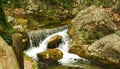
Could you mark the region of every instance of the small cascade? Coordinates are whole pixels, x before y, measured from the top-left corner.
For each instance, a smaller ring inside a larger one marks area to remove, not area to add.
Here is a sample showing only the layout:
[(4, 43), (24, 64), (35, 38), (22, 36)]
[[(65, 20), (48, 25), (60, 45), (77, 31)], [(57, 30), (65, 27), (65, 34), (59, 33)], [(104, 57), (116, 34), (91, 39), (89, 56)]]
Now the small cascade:
[[(69, 44), (71, 39), (70, 38), (68, 34), (67, 33), (67, 29), (66, 28), (68, 27), (64, 27), (64, 29), (62, 28), (56, 29), (56, 31), (54, 30), (54, 31), (52, 30), (54, 29), (48, 31), (46, 30), (44, 30), (41, 32), (39, 30), (38, 33), (36, 31), (34, 36), (38, 36), (39, 35), (43, 32), (45, 34), (42, 34), (43, 35), (47, 35), (42, 41), (40, 37), (41, 37), (40, 35), (39, 38), (35, 38), (41, 40), (39, 43), (39, 45), (40, 46), (36, 47), (33, 46), (26, 51), (25, 52), (26, 54), (34, 59), (37, 59), (37, 54), (36, 56), (37, 53), (45, 51), (47, 48), (48, 41), (54, 36), (57, 35), (59, 35), (63, 37), (62, 40), (61, 44), (59, 45), (57, 49), (61, 50), (63, 53), (63, 58), (57, 61), (63, 65), (65, 65), (65, 66), (76, 62), (78, 58), (79, 59), (86, 60), (74, 54), (68, 52), (69, 48), (70, 50), (70, 45)], [(34, 34), (33, 32), (30, 34)], [(59, 32), (57, 31), (60, 30)], [(49, 31), (53, 31), (51, 32)], [(32, 35), (31, 37), (33, 37)], [(44, 32), (45, 31), (47, 32)], [(32, 42), (32, 39), (31, 40)]]
[(45, 29), (33, 31), (28, 32), (28, 34), (30, 41), (31, 45), (30, 43), (31, 47), (34, 46), (36, 47), (39, 46), (39, 42), (40, 43), (48, 36), (52, 34), (63, 30), (68, 28), (70, 26), (67, 25), (65, 26), (60, 27), (51, 29)]

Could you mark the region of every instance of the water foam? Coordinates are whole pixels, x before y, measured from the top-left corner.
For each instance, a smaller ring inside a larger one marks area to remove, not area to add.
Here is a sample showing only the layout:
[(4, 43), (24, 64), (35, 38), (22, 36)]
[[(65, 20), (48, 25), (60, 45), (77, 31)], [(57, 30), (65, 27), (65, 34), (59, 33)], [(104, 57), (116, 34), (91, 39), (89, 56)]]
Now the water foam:
[(70, 38), (68, 34), (67, 33), (67, 29), (64, 29), (64, 30), (54, 33), (50, 35), (46, 35), (48, 36), (41, 42), (40, 42), (38, 47), (33, 47), (33, 46), (26, 51), (25, 52), (26, 54), (34, 59), (37, 59), (36, 53), (37, 55), (37, 53), (45, 51), (47, 48), (48, 41), (53, 37), (53, 36), (58, 35), (62, 36), (62, 41), (60, 45), (59, 45), (57, 49), (61, 50), (63, 53), (63, 58), (57, 61), (63, 65), (66, 65), (71, 64), (77, 61), (74, 60), (79, 59), (84, 59), (82, 58), (81, 58), (78, 56), (74, 54), (68, 52), (69, 48), (70, 50), (70, 45), (69, 44), (71, 39)]

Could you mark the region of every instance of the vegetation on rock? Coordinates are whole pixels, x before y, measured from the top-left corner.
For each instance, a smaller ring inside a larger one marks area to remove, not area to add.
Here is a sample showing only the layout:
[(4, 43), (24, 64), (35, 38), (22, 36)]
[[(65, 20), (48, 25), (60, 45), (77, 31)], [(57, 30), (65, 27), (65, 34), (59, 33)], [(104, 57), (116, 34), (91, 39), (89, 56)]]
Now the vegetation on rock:
[[(95, 6), (92, 6), (78, 13), (78, 15), (72, 21), (71, 25), (72, 26), (68, 32), (71, 36), (73, 39), (71, 45), (72, 46), (70, 50), (70, 52), (78, 54), (79, 56), (85, 57), (89, 59), (95, 60), (96, 61), (102, 62), (103, 64), (109, 64), (114, 66), (115, 65), (119, 67), (119, 64), (120, 62), (119, 61), (120, 60), (120, 57), (117, 56), (120, 55), (119, 50), (118, 51), (120, 45), (119, 45), (119, 41), (120, 41), (119, 36), (118, 35), (119, 35), (119, 31), (118, 31), (118, 28), (117, 25), (112, 20), (109, 15), (106, 12), (103, 8), (95, 7)], [(115, 32), (118, 34), (118, 35), (115, 35), (115, 34), (112, 35), (109, 34), (115, 33)], [(74, 31), (76, 31), (75, 33)], [(116, 32), (117, 30), (118, 32)], [(73, 30), (71, 31), (71, 30)], [(111, 39), (113, 39), (111, 40)], [(111, 55), (111, 54), (113, 54)]]
[(63, 54), (60, 50), (56, 49), (48, 49), (44, 52), (38, 53), (37, 55), (39, 58), (40, 59), (44, 61), (51, 60), (57, 61), (58, 60), (62, 58)]

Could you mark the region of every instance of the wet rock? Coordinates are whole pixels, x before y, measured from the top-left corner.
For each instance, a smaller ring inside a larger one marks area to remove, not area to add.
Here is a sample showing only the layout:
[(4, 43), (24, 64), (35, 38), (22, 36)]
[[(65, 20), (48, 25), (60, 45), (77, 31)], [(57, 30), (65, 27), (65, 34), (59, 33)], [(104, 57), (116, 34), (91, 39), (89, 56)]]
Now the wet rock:
[(70, 45), (72, 46), (69, 51), (71, 53), (77, 54), (79, 56), (85, 56), (83, 57), (87, 56), (88, 52), (87, 47), (88, 49), (88, 45), (82, 45), (72, 44), (74, 45)]
[(38, 67), (36, 61), (26, 55), (24, 55), (24, 69), (38, 69)]
[(54, 48), (58, 47), (62, 40), (62, 36), (58, 35), (54, 36), (48, 41), (48, 46), (46, 47), (50, 48)]
[(107, 36), (106, 36), (97, 41), (90, 46), (89, 45), (88, 50), (92, 53), (90, 55), (100, 59), (103, 59), (99, 61), (103, 62), (106, 62), (108, 64), (113, 64), (120, 65), (120, 36), (117, 34), (112, 34)]
[(40, 60), (47, 61), (51, 60), (56, 61), (62, 58), (63, 54), (60, 50), (56, 49), (47, 49), (46, 51), (38, 53), (37, 55)]

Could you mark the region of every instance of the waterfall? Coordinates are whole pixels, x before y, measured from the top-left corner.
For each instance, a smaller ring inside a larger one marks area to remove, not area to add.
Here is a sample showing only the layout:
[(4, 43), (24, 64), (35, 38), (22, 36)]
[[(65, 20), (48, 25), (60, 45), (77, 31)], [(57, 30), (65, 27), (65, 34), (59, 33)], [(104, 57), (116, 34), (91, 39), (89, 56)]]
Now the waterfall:
[(27, 33), (29, 37), (30, 41), (31, 45), (30, 43), (31, 47), (35, 46), (35, 47), (39, 46), (39, 42), (40, 43), (48, 36), (52, 34), (63, 30), (63, 29), (67, 29), (68, 27), (68, 25), (65, 26), (51, 29), (45, 29), (33, 31), (31, 31)]
[[(70, 50), (70, 45), (69, 44), (71, 39), (70, 38), (68, 34), (67, 33), (67, 29), (68, 31), (67, 26), (63, 27), (60, 27), (57, 29), (50, 29), (52, 30), (47, 29), (42, 31), (43, 32), (39, 31), (29, 32), (30, 33), (29, 36), (31, 39), (30, 39), (32, 43), (33, 38), (32, 40), (32, 37), (35, 37), (35, 39), (39, 39), (39, 46), (35, 47), (33, 46), (26, 51), (25, 52), (26, 54), (34, 59), (38, 58), (37, 57), (36, 53), (37, 55), (37, 53), (45, 51), (47, 48), (48, 41), (51, 40), (49, 39), (56, 35), (59, 35), (63, 37), (62, 40), (61, 45), (60, 43), (57, 49), (61, 50), (63, 53), (63, 58), (57, 61), (63, 65), (68, 65), (68, 64), (76, 62), (75, 60), (78, 59), (83, 59), (83, 60), (85, 59), (81, 58), (78, 56), (74, 54), (68, 52), (69, 48)], [(42, 39), (42, 36), (46, 36), (44, 37)], [(38, 37), (40, 38), (37, 38)]]

